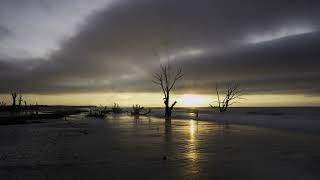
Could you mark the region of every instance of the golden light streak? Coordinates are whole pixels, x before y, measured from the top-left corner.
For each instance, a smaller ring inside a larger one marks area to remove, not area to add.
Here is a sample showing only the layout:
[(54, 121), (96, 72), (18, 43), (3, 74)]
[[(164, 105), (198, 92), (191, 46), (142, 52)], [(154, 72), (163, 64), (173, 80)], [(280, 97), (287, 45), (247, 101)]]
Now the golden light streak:
[[(49, 105), (111, 105), (115, 102), (119, 103), (121, 106), (125, 106), (130, 107), (134, 104), (138, 104), (142, 105), (146, 107), (163, 107), (163, 97), (161, 93), (86, 93), (64, 94), (49, 95), (27, 94), (23, 94), (23, 98), (29, 103), (36, 104), (34, 103)], [(233, 105), (240, 107), (248, 107), (293, 106), (320, 106), (320, 96), (305, 96), (302, 94), (293, 95), (279, 94), (261, 94), (259, 95), (250, 95), (244, 96), (245, 100), (241, 100), (241, 103)], [(171, 101), (178, 100), (176, 107), (208, 107), (209, 103), (213, 103), (216, 99), (216, 95), (204, 94), (188, 94), (180, 95), (172, 94)], [(0, 94), (0, 101), (5, 101), (9, 106), (12, 102), (10, 94)]]

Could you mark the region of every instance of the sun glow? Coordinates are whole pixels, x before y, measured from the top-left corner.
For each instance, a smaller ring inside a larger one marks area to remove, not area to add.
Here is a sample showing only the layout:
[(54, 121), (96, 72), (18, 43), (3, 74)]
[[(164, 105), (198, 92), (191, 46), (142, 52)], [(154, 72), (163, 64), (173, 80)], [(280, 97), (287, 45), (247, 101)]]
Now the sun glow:
[(178, 98), (179, 105), (186, 107), (203, 106), (208, 106), (208, 103), (212, 100), (208, 97), (199, 95), (188, 94), (185, 94)]
[[(92, 93), (58, 94), (49, 95), (35, 94), (23, 94), (24, 99), (31, 104), (36, 104), (34, 103), (49, 105), (97, 105), (112, 106), (115, 101), (123, 107), (132, 107), (133, 104), (139, 104), (145, 107), (164, 107), (163, 99), (163, 95), (161, 92), (149, 93), (132, 93)], [(302, 94), (293, 95), (277, 94), (259, 94), (257, 95), (249, 95), (243, 96), (244, 99), (238, 104), (234, 104), (234, 106), (251, 107), (269, 107), (280, 106), (284, 107), (293, 106), (320, 106), (320, 96), (306, 96)], [(170, 104), (177, 100), (177, 107), (209, 107), (209, 104), (214, 104), (216, 99), (216, 95), (204, 94), (186, 94), (182, 95), (176, 94), (172, 94), (170, 101)], [(12, 103), (12, 99), (10, 94), (0, 94), (0, 101), (4, 101), (7, 105)]]

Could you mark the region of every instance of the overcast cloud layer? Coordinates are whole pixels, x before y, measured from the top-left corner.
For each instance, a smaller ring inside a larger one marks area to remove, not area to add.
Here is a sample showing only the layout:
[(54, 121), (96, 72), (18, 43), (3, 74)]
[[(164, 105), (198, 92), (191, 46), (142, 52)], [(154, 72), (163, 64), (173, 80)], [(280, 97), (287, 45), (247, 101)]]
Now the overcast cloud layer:
[[(205, 93), (211, 92), (217, 82), (233, 81), (238, 82), (250, 93), (300, 93), (308, 95), (318, 95), (320, 91), (320, 31), (320, 2), (316, 0), (302, 1), (272, 0), (267, 1), (247, 0), (238, 1), (224, 0), (139, 0), (95, 1), (90, 4), (85, 1), (48, 1), (34, 0), (22, 2), (1, 0), (0, 17), (0, 25), (0, 94), (19, 89), (29, 93), (44, 93), (103, 92), (113, 91), (132, 92), (153, 92), (158, 89), (151, 81), (152, 75), (165, 60), (167, 47), (170, 53), (171, 64), (182, 67), (186, 75), (178, 86), (178, 91)], [(20, 11), (12, 17), (11, 11)], [(51, 2), (44, 6), (40, 4), (44, 2)], [(29, 33), (20, 33), (24, 30)]]

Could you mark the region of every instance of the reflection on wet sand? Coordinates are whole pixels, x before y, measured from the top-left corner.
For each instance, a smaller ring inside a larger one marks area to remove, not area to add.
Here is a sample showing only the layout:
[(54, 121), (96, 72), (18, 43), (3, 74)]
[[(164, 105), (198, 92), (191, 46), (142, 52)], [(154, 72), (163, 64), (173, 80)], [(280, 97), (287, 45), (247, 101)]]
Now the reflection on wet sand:
[(166, 120), (165, 123), (165, 139), (166, 143), (172, 142), (171, 141), (171, 136), (172, 132), (170, 131), (172, 131), (171, 126), (171, 120), (169, 121), (170, 120)]
[(189, 125), (189, 138), (188, 142), (187, 147), (186, 146), (187, 152), (186, 157), (193, 161), (196, 161), (198, 157), (197, 146), (196, 136), (198, 135), (198, 123), (194, 120), (190, 120)]
[(180, 171), (182, 177), (195, 177), (199, 175), (200, 169), (198, 162), (200, 155), (198, 151), (199, 147), (198, 146), (198, 138), (199, 132), (203, 126), (199, 126), (199, 122), (195, 120), (190, 120), (186, 121), (165, 121), (165, 153), (169, 158), (171, 160), (182, 159), (182, 163), (185, 168)]
[[(0, 138), (4, 140), (0, 148), (0, 154), (3, 159), (0, 163), (0, 177), (6, 179), (45, 179), (36, 177), (43, 177), (45, 172), (52, 179), (179, 179), (289, 179), (297, 179), (303, 177), (312, 177), (307, 179), (318, 179), (320, 174), (316, 167), (319, 167), (320, 138), (318, 134), (312, 135), (293, 133), (238, 125), (191, 120), (175, 120), (167, 121), (163, 119), (151, 117), (136, 117), (121, 115), (123, 116), (109, 116), (104, 119), (87, 118), (82, 116), (70, 118), (71, 125), (64, 122), (55, 122), (19, 127), (21, 126), (1, 127)], [(79, 133), (79, 129), (86, 129), (88, 134)], [(9, 133), (13, 130), (17, 133)], [(23, 166), (29, 168), (18, 168)]]

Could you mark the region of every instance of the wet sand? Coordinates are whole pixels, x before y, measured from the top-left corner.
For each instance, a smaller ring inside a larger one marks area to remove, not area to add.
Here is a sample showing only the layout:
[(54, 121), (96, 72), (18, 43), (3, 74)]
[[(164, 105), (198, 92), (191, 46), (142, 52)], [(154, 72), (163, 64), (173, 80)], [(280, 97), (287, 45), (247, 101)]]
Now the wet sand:
[(136, 118), (124, 115), (116, 116), (111, 115), (103, 119), (89, 118), (82, 115), (73, 115), (68, 118), (68, 122), (60, 119), (47, 121), (47, 123), (22, 125), (0, 126), (0, 179), (21, 179), (25, 180), (32, 179), (320, 179), (318, 168), (320, 164), (320, 133), (304, 133), (253, 127), (212, 122), (189, 120), (173, 120), (167, 124), (163, 119), (146, 117)]

